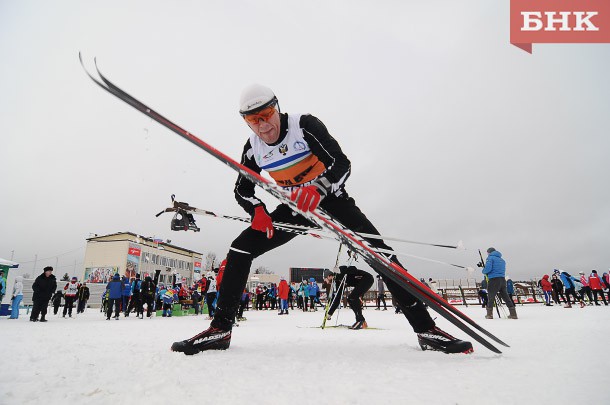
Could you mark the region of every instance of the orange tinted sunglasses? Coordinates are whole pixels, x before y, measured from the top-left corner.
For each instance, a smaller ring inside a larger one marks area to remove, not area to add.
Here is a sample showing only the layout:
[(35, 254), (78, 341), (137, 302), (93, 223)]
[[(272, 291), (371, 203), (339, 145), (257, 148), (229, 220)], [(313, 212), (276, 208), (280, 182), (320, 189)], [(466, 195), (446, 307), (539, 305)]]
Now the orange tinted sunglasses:
[(260, 119), (264, 120), (267, 123), (276, 111), (275, 106), (269, 106), (255, 113), (249, 114), (244, 114), (242, 115), (246, 122), (250, 124), (254, 125), (258, 124)]

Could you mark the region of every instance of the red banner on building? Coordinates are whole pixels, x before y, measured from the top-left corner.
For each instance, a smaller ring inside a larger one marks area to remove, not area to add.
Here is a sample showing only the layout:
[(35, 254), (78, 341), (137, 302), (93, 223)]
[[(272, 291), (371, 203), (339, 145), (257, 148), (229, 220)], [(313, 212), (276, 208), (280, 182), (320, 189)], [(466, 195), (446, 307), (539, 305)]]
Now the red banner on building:
[(130, 247), (128, 251), (128, 255), (136, 256), (140, 256), (141, 254), (141, 249), (132, 247)]
[(532, 54), (532, 43), (610, 43), (610, 0), (510, 0), (510, 43)]

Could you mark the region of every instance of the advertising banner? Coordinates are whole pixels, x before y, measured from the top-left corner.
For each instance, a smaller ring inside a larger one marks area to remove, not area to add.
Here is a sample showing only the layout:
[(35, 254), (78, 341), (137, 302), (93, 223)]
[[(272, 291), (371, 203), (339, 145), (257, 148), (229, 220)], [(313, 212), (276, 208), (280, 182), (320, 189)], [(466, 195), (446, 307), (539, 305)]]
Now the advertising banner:
[(133, 243), (130, 243), (129, 246), (127, 258), (126, 269), (125, 275), (130, 279), (135, 277), (135, 275), (139, 272), (139, 268), (141, 253), (141, 246)]

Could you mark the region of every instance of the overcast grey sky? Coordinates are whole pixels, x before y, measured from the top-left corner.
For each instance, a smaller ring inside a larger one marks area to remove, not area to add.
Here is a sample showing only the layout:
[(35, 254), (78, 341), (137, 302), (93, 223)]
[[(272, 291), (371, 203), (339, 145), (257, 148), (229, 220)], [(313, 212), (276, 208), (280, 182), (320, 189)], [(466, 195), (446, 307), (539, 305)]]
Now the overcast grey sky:
[[(59, 264), (59, 272), (81, 272), (85, 241), (90, 233), (104, 234), (125, 231), (166, 239), (193, 250), (224, 256), (244, 224), (210, 218), (199, 218), (200, 234), (170, 232), (170, 216), (153, 217), (169, 204), (171, 194), (198, 207), (233, 215), (245, 215), (233, 199), (234, 172), (130, 107), (94, 86), (81, 69), (77, 55), (80, 50), (89, 62), (96, 55), (101, 70), (119, 86), (222, 151), (237, 159), (250, 132), (237, 113), (239, 94), (244, 86), (258, 82), (274, 89), (283, 111), (311, 113), (322, 119), (352, 162), (353, 172), (346, 189), (383, 234), (427, 242), (453, 244), (461, 239), (468, 250), (459, 252), (392, 243), (396, 250), (471, 267), (477, 262), (477, 248), (497, 247), (506, 257), (512, 279), (529, 278), (560, 268), (573, 271), (610, 268), (610, 193), (608, 185), (610, 138), (610, 44), (534, 45), (533, 56), (509, 44), (509, 1), (450, 1), (146, 1), (108, 2), (0, 0), (0, 148), (2, 152), (0, 215), (0, 257), (21, 261), (23, 270), (37, 275), (43, 266)], [(303, 237), (254, 261), (282, 275), (291, 267), (333, 267), (338, 243)], [(406, 257), (402, 261), (416, 277), (464, 278), (465, 271)], [(272, 197), (263, 196), (274, 207)]]

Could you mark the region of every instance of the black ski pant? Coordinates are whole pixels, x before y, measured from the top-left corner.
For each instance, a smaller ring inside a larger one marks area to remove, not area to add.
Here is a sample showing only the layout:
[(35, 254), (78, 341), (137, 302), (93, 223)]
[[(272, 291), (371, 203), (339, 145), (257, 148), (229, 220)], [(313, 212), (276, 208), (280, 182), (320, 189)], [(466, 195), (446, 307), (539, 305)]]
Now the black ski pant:
[(560, 304), (560, 298), (562, 298), (564, 302), (567, 302), (564, 294), (563, 291), (553, 290), (553, 298), (556, 304)]
[(143, 301), (147, 306), (147, 317), (151, 317), (154, 307), (154, 296), (145, 294), (143, 294), (143, 298), (142, 296)]
[(143, 313), (141, 292), (134, 292), (129, 303), (126, 313), (128, 315), (135, 307), (136, 311), (136, 315)]
[(33, 301), (33, 305), (32, 310), (30, 317), (31, 320), (38, 320), (39, 314), (41, 317), (41, 319), (45, 319), (45, 317), (47, 313), (47, 309), (49, 301), (49, 299), (38, 299)]
[(67, 313), (68, 313), (71, 318), (72, 314), (72, 313), (74, 302), (77, 298), (74, 296), (67, 296), (67, 295), (64, 297), (65, 301), (63, 312), (63, 314), (64, 318)]
[[(245, 287), (253, 260), (261, 255), (285, 244), (297, 236), (296, 234), (276, 229), (272, 238), (268, 240), (265, 232), (260, 232), (248, 227), (233, 241), (227, 257), (227, 261), (216, 314), (211, 326), (226, 329), (230, 329), (236, 314), (240, 297)], [(330, 195), (323, 199), (320, 206), (344, 225), (353, 231), (380, 235), (378, 231), (356, 205), (355, 200), (345, 194), (340, 197)], [(416, 333), (427, 331), (435, 325), (423, 303), (398, 284), (386, 276), (382, 275), (383, 280)], [(274, 222), (282, 222), (300, 225), (312, 226), (310, 222), (301, 215), (295, 214), (286, 204), (281, 204), (271, 213), (271, 217)], [(390, 249), (382, 240), (370, 239), (368, 241), (372, 246), (386, 249)], [(392, 260), (400, 264), (394, 255)]]
[[(366, 321), (362, 313), (362, 304), (360, 299), (370, 288), (374, 282), (374, 278), (370, 273), (365, 273), (360, 281), (355, 285), (348, 285), (353, 288), (351, 293), (346, 297), (350, 307), (354, 313), (357, 322)], [(328, 314), (332, 315), (338, 307), (346, 285), (337, 280), (340, 286), (337, 291), (336, 295), (333, 299), (329, 308)]]
[[(214, 303), (217, 299), (217, 292), (206, 293), (206, 301), (208, 308), (208, 313), (210, 317), (213, 317), (216, 311), (217, 304), (215, 307)], [(223, 282), (224, 280), (224, 275), (223, 277)]]
[(605, 305), (608, 305), (603, 290), (592, 290), (594, 298), (595, 304), (598, 304), (598, 294), (602, 296), (601, 297)]
[[(256, 309), (258, 310), (262, 310), (263, 308), (264, 301), (263, 294), (256, 294)], [(226, 269), (225, 270), (226, 272)]]
[(78, 302), (77, 309), (77, 313), (84, 313), (85, 308), (86, 306), (87, 300), (79, 300)]
[(589, 303), (592, 303), (593, 301), (592, 293), (591, 292), (591, 288), (588, 286), (584, 286), (580, 291), (581, 296), (583, 301), (584, 301), (585, 293), (588, 298)]
[(382, 301), (383, 303), (384, 309), (387, 309), (387, 306), (385, 298), (385, 294), (382, 293), (377, 295), (376, 303), (377, 309), (380, 309), (380, 305)]
[(574, 300), (574, 304), (582, 299), (580, 297), (578, 294), (575, 290), (575, 288), (566, 288), (565, 290), (565, 294), (567, 301), (565, 301), (569, 304), (571, 303), (570, 296), (572, 296)]
[(493, 308), (495, 300), (496, 295), (499, 295), (506, 305), (506, 306), (510, 308), (515, 306), (514, 302), (511, 300), (507, 292), (506, 285), (506, 281), (504, 277), (497, 277), (488, 279), (488, 289), (487, 287), (488, 295), (488, 299), (487, 308)]
[(59, 308), (61, 304), (61, 302), (55, 302), (57, 303), (53, 303), (53, 314), (56, 315), (57, 315)]
[(108, 320), (111, 316), (112, 314), (113, 304), (115, 308), (115, 317), (119, 318), (120, 308), (122, 300), (121, 298), (113, 298), (108, 300), (107, 313), (106, 311), (107, 318)]

